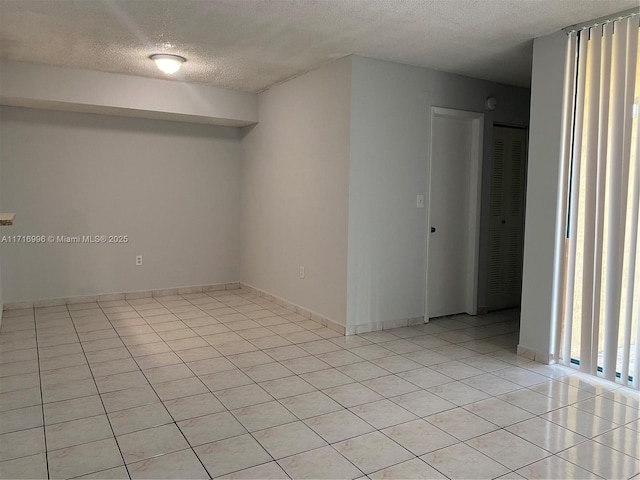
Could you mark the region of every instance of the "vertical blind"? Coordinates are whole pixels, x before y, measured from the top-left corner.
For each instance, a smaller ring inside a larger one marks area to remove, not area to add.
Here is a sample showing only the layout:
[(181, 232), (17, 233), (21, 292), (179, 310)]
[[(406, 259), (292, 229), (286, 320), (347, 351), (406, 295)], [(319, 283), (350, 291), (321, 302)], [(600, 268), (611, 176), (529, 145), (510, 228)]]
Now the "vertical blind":
[[(640, 298), (640, 257), (638, 237), (638, 222), (640, 183), (638, 110), (640, 93), (640, 71), (638, 67), (638, 20), (640, 16), (636, 15), (568, 34), (565, 86), (562, 187), (561, 198), (566, 204), (559, 217), (566, 234), (557, 247), (565, 254), (563, 264), (556, 279), (558, 332), (555, 353), (562, 363), (579, 365), (580, 370), (639, 389), (640, 344), (638, 323)], [(555, 260), (562, 262), (561, 254)]]

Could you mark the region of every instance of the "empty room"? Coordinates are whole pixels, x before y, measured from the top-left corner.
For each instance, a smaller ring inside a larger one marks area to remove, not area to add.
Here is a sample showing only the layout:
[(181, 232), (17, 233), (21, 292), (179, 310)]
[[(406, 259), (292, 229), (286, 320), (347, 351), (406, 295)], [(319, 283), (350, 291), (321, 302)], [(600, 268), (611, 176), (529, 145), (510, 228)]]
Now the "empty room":
[(639, 9), (634, 0), (0, 0), (0, 479), (369, 479), (640, 479), (640, 251)]

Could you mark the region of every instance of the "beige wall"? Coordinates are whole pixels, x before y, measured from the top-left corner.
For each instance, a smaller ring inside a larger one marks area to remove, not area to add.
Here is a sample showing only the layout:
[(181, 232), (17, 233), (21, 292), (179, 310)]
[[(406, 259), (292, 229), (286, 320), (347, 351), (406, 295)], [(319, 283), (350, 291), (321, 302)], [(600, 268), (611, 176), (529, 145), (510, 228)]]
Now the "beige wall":
[[(239, 281), (240, 146), (239, 129), (153, 120), (8, 107), (0, 110), (0, 169), (1, 203), (4, 210), (17, 213), (15, 225), (2, 231), (2, 235), (129, 235), (127, 244), (48, 244), (44, 245), (0, 244), (4, 303), (97, 294)], [(135, 266), (135, 255), (143, 255), (144, 266)]]
[[(350, 115), (350, 88), (351, 58), (346, 58), (275, 87), (259, 95), (259, 124), (245, 128), (243, 140), (241, 255), (241, 280), (345, 325), (346, 315), (347, 242)], [(299, 267), (305, 266), (306, 278), (300, 280)]]

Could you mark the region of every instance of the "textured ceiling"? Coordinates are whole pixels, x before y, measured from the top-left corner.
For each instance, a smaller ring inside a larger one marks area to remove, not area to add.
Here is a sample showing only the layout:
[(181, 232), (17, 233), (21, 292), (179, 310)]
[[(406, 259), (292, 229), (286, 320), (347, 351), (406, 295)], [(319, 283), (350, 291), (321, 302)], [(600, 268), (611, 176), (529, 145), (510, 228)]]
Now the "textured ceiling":
[(554, 32), (563, 27), (638, 6), (637, 0), (0, 0), (0, 58), (153, 77), (165, 77), (148, 58), (151, 53), (168, 52), (184, 56), (189, 59), (175, 79), (253, 92), (259, 91), (351, 53), (524, 86), (529, 86), (532, 52), (532, 38)]

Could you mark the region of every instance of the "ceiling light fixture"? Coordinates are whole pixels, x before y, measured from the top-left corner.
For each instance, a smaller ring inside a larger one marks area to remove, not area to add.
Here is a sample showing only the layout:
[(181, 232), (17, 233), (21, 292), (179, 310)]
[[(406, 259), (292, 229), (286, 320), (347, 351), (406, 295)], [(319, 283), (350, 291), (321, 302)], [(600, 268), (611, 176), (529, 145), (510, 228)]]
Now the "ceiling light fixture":
[(152, 54), (149, 58), (153, 60), (156, 64), (159, 69), (166, 74), (170, 75), (178, 71), (186, 60), (185, 58), (177, 55), (167, 54)]

